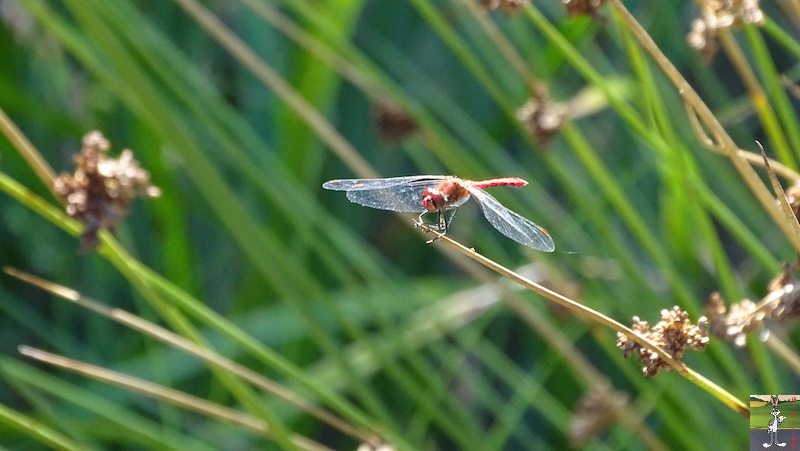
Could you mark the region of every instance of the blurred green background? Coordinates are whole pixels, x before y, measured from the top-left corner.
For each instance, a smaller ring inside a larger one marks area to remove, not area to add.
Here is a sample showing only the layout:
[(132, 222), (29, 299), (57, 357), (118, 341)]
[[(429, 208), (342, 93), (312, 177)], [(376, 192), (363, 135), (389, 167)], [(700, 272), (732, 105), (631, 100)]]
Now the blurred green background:
[[(654, 324), (662, 311), (678, 304), (696, 322), (710, 293), (718, 290), (728, 302), (764, 297), (768, 281), (797, 256), (724, 156), (708, 151), (694, 134), (677, 91), (643, 52), (610, 6), (600, 8), (600, 17), (568, 16), (560, 2), (541, 0), (515, 14), (487, 12), (470, 0), (357, 1), (82, 1), (0, 0), (0, 106), (56, 171), (74, 171), (73, 158), (86, 131), (101, 130), (112, 143), (113, 155), (129, 147), (163, 195), (139, 202), (115, 237), (130, 256), (77, 255), (78, 240), (13, 196), (0, 194), (0, 264), (30, 272), (188, 336), (193, 330), (208, 341), (205, 345), (355, 422), (318, 393), (331, 392), (351, 403), (394, 444), (405, 449), (646, 449), (708, 449), (743, 448), (747, 440), (748, 421), (673, 371), (645, 380), (639, 362), (622, 358), (613, 332), (559, 310), (434, 243), (412, 228), (414, 217), (360, 207), (320, 186), (328, 179), (451, 173), (469, 180), (518, 175), (531, 183), (523, 189), (492, 188), (501, 203), (549, 230), (557, 246), (552, 255), (531, 251), (497, 233), (470, 202), (461, 208), (448, 236), (627, 325), (634, 314)], [(0, 286), (0, 403), (58, 435), (51, 442), (2, 415), (0, 445), (14, 449), (68, 448), (113, 449), (280, 449), (289, 445), (88, 378), (32, 362), (16, 352), (21, 343), (162, 384), (264, 418), (334, 449), (356, 449), (358, 443), (297, 409), (256, 390), (240, 392), (201, 361), (2, 274)], [(778, 110), (777, 128), (765, 127), (729, 57), (722, 51), (708, 64), (685, 40), (698, 8), (694, 2), (623, 2), (713, 110), (740, 147), (754, 151), (756, 139), (792, 169), (798, 156), (796, 101), (776, 83), (778, 73), (798, 80), (798, 19), (790, 2), (766, 2), (767, 25), (733, 33)], [(796, 393), (796, 371), (752, 336), (743, 349), (714, 338), (705, 353), (687, 351), (685, 363), (744, 401), (750, 393)], [(547, 86), (551, 100), (582, 108), (597, 99), (595, 114), (575, 118), (543, 145), (515, 117), (537, 82)], [(624, 410), (642, 423), (615, 422), (580, 444), (570, 440), (575, 413), (588, 413), (579, 401), (604, 386), (628, 395)], [(59, 203), (7, 139), (0, 140), (0, 171), (54, 206)], [(375, 117), (381, 105), (394, 105), (412, 116), (418, 130), (392, 142), (381, 139)], [(245, 345), (241, 335), (278, 354), (296, 369), (289, 372)], [(175, 286), (169, 288), (148, 282), (136, 260)], [(221, 327), (195, 311), (204, 307), (229, 321), (232, 329)], [(503, 303), (509, 298), (524, 303), (528, 317)], [(798, 337), (780, 326), (777, 333), (791, 346)]]

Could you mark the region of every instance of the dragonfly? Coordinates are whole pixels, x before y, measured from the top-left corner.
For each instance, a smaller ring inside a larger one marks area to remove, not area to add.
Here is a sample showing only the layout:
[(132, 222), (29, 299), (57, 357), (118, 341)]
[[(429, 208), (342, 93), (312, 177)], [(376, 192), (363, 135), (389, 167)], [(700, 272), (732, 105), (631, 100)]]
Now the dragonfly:
[[(420, 213), (416, 225), (424, 225), (437, 231), (442, 237), (446, 232), (458, 208), (472, 197), (477, 201), (485, 217), (494, 228), (507, 237), (519, 243), (539, 251), (552, 252), (555, 246), (550, 234), (540, 226), (505, 207), (483, 189), (496, 186), (508, 186), (516, 188), (526, 186), (528, 182), (518, 177), (507, 177), (476, 181), (441, 175), (421, 175), (374, 179), (341, 179), (331, 180), (323, 184), (324, 189), (339, 191), (345, 191), (348, 199), (353, 203), (377, 209), (399, 212)], [(432, 212), (437, 212), (437, 221), (433, 224), (425, 224), (422, 217)]]

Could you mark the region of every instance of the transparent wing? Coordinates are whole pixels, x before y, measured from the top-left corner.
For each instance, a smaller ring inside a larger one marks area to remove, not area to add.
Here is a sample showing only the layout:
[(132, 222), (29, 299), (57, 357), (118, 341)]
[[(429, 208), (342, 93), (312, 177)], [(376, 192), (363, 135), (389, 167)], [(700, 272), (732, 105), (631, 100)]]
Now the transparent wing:
[(402, 177), (383, 178), (371, 179), (338, 179), (329, 181), (323, 184), (323, 188), (330, 190), (342, 191), (383, 189), (395, 186), (423, 181), (439, 181), (446, 176), (404, 176)]
[(501, 204), (492, 196), (481, 189), (472, 187), (466, 187), (478, 202), (487, 220), (501, 233), (519, 243), (540, 251), (551, 252), (555, 249), (554, 242), (547, 231), (531, 221), (508, 209)]
[(333, 180), (323, 184), (323, 188), (333, 190), (346, 191), (347, 198), (354, 203), (372, 208), (401, 212), (421, 213), (426, 211), (422, 204), (422, 193), (425, 189), (436, 186), (446, 176), (408, 176), (402, 177), (375, 179), (349, 179)]
[(422, 193), (426, 188), (436, 185), (427, 184), (401, 185), (382, 189), (360, 190), (347, 191), (346, 196), (351, 202), (365, 206), (378, 209), (400, 212), (406, 212), (421, 213), (427, 210), (422, 204)]

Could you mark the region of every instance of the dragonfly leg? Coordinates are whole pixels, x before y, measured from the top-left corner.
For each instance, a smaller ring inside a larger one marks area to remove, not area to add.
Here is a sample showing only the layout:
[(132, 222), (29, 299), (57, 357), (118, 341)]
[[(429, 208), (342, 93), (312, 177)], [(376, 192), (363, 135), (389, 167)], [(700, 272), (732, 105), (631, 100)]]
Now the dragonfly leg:
[(426, 242), (427, 245), (446, 235), (449, 226), (459, 207), (454, 207), (450, 209), (452, 212), (448, 217), (448, 210), (444, 209), (437, 211), (437, 220), (433, 223), (425, 223), (423, 220), (423, 216), (431, 212), (426, 211), (421, 213), (418, 217), (418, 219), (415, 223), (415, 227), (419, 227), (423, 226), (429, 231), (436, 233), (436, 237)]
[(442, 211), (438, 211), (437, 221), (434, 223), (425, 223), (423, 217), (430, 212), (426, 211), (421, 213), (415, 223), (415, 227), (423, 227), (423, 232), (434, 232), (438, 236), (426, 242), (426, 244), (429, 244), (439, 238), (439, 237), (444, 235), (444, 233), (439, 234), (439, 230), (443, 229), (443, 223), (446, 227), (447, 222), (443, 219), (442, 215)]
[(448, 224), (447, 215), (446, 210), (437, 210), (437, 231), (443, 231), (442, 234), (446, 233)]
[(429, 244), (435, 241), (445, 235), (447, 231), (447, 227), (448, 223), (446, 214), (446, 210), (437, 210), (437, 221), (435, 227), (430, 227), (435, 231), (436, 235), (435, 237), (425, 242)]
[(415, 227), (422, 227), (424, 233), (435, 231), (439, 230), (438, 220), (437, 218), (437, 223), (426, 223), (423, 219), (424, 216), (431, 212), (425, 211), (420, 214), (414, 224)]
[(419, 227), (423, 226), (427, 229), (437, 231), (445, 229), (449, 222), (445, 220), (442, 215), (442, 210), (437, 211), (437, 218), (435, 222), (427, 223), (423, 220), (423, 217), (432, 212), (426, 211), (418, 215), (418, 219), (415, 223), (415, 227)]
[(446, 218), (446, 211), (445, 213), (445, 217), (446, 221), (444, 225), (444, 229), (446, 233), (446, 231), (456, 214), (458, 210), (458, 206), (452, 208), (452, 213), (449, 218)]
[(452, 213), (448, 218), (447, 210), (438, 210), (437, 224), (436, 228), (437, 236), (432, 239), (427, 241), (426, 244), (429, 244), (446, 235), (448, 228), (458, 209), (458, 207), (452, 208)]

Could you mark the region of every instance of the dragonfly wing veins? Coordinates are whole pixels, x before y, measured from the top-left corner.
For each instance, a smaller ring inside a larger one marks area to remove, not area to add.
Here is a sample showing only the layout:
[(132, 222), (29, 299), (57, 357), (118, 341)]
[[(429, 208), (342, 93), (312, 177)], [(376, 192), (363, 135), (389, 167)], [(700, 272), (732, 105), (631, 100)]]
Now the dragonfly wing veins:
[(524, 217), (506, 208), (492, 196), (481, 189), (471, 188), (471, 193), (478, 202), (487, 220), (499, 231), (508, 238), (539, 251), (552, 252), (555, 248), (554, 242), (546, 230)]
[(347, 198), (352, 202), (365, 206), (378, 209), (402, 212), (420, 213), (426, 211), (422, 203), (422, 192), (429, 186), (424, 184), (419, 184), (415, 185), (410, 185), (396, 186), (380, 189), (358, 190), (353, 190), (346, 193)]

